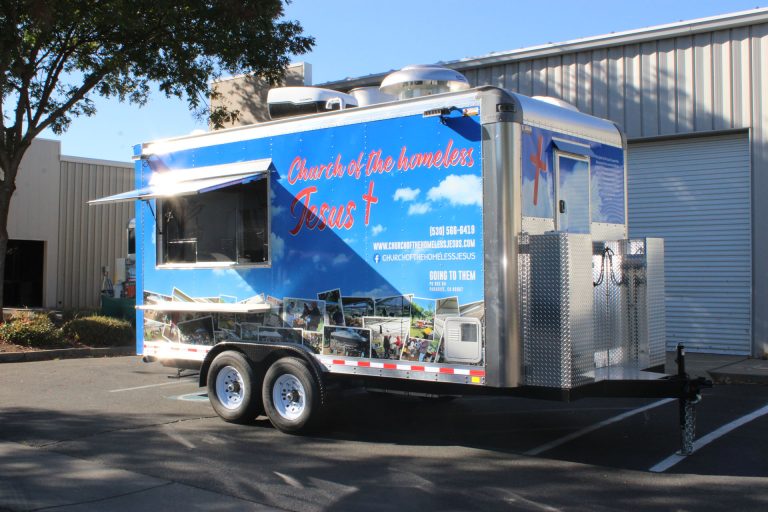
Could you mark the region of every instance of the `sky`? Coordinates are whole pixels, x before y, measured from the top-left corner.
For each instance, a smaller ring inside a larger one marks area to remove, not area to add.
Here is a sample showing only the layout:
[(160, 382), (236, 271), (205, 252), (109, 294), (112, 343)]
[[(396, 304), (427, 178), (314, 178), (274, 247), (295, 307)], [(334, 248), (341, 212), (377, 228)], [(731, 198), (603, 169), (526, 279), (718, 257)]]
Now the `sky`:
[[(353, 0), (293, 0), (286, 8), (286, 18), (300, 21), (306, 34), (315, 36), (316, 44), (312, 52), (293, 58), (294, 62), (309, 62), (312, 66), (312, 80), (314, 84), (399, 69), (410, 64), (428, 64), (547, 44), (742, 11), (768, 6), (767, 0), (549, 0), (546, 4), (516, 0), (388, 0), (384, 2)], [(206, 125), (195, 119), (184, 100), (166, 98), (162, 93), (154, 93), (145, 107), (94, 97), (97, 113), (92, 118), (76, 118), (67, 132), (60, 137), (47, 130), (40, 137), (61, 140), (63, 155), (127, 162), (131, 159), (133, 145), (158, 139), (188, 134), (194, 130), (206, 130)]]

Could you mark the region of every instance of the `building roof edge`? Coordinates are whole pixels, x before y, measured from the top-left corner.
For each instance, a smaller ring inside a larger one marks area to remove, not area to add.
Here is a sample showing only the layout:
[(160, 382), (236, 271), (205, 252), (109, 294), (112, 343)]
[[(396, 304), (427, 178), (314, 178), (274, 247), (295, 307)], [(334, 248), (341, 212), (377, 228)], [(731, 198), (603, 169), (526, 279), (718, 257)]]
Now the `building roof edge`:
[[(586, 50), (640, 43), (650, 40), (664, 39), (733, 28), (761, 23), (768, 23), (768, 8), (755, 8), (755, 9), (672, 23), (577, 39), (522, 48), (514, 50), (495, 52), (480, 56), (465, 58), (438, 63), (447, 67), (458, 70), (467, 70), (498, 63), (504, 63), (576, 52)], [(328, 82), (319, 85), (326, 87), (347, 89), (370, 84), (376, 80), (385, 76), (390, 72), (385, 72)]]

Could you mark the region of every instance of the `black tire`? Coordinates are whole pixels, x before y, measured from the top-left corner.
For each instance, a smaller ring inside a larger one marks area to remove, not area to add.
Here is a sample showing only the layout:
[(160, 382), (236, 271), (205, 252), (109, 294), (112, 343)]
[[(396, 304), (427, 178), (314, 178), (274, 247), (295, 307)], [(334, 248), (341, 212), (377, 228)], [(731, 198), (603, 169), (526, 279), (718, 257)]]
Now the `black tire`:
[(257, 416), (263, 412), (263, 406), (259, 392), (261, 382), (258, 372), (244, 355), (235, 351), (226, 351), (218, 355), (212, 362), (208, 372), (207, 385), (208, 396), (214, 410), (225, 421), (233, 423), (252, 423)]
[(322, 407), (320, 385), (310, 369), (299, 359), (291, 357), (285, 357), (272, 364), (267, 371), (264, 380), (262, 390), (262, 399), (266, 415), (275, 428), (285, 433), (293, 434), (307, 431), (318, 422)]

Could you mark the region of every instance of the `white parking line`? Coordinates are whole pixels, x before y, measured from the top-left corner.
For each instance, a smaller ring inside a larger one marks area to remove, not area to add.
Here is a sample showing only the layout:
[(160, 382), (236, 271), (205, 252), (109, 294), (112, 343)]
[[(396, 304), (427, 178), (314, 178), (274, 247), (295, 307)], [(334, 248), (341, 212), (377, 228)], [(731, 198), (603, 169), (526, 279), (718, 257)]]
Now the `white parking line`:
[(112, 393), (128, 391), (143, 389), (162, 386), (174, 385), (191, 382), (190, 380), (185, 381), (179, 380), (174, 382), (167, 382), (134, 387), (128, 388), (110, 390), (108, 391)]
[[(737, 419), (694, 441), (693, 446), (692, 453), (694, 453), (703, 447), (717, 439), (747, 423), (761, 416), (768, 414), (768, 403), (765, 406), (749, 414)], [(663, 472), (672, 467), (687, 457), (683, 455), (673, 454), (649, 469), (650, 472)]]
[(660, 406), (676, 400), (677, 399), (667, 398), (636, 409), (634, 409), (579, 430), (568, 435), (545, 444), (525, 452), (525, 455), (533, 456), (538, 455), (596, 430), (605, 426), (618, 422), (635, 415)]

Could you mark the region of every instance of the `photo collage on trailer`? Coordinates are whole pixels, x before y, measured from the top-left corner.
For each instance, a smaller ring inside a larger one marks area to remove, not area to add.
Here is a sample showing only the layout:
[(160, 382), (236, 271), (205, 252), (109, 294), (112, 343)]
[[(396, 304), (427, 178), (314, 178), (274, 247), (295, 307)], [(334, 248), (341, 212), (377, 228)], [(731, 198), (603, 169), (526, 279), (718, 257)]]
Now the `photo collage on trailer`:
[(226, 341), (265, 343), (275, 342), (303, 344), (316, 354), (350, 357), (440, 363), (444, 361), (443, 333), (444, 319), (449, 317), (472, 316), (482, 319), (482, 302), (460, 305), (457, 297), (429, 299), (405, 295), (377, 298), (358, 296), (342, 296), (340, 288), (317, 293), (315, 298), (286, 297), (279, 299), (262, 293), (240, 301), (230, 296), (208, 297), (192, 297), (174, 287), (171, 295), (149, 292), (144, 293), (144, 304), (159, 304), (171, 302), (266, 304), (270, 309), (257, 313), (229, 313), (177, 312), (150, 310), (144, 311), (144, 340), (209, 346)]

